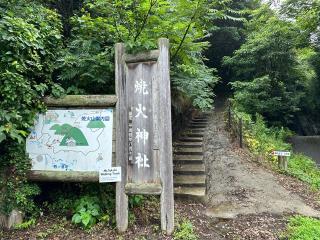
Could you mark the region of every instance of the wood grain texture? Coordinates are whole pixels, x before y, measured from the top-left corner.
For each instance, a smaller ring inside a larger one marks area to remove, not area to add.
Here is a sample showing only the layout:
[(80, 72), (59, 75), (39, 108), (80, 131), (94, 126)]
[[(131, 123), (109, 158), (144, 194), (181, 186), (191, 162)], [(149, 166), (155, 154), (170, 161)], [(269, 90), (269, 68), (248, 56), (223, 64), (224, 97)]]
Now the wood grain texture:
[(116, 95), (67, 95), (62, 98), (58, 98), (46, 97), (44, 99), (45, 104), (49, 107), (97, 107), (101, 108), (106, 107), (112, 107), (116, 105), (117, 99)]
[(126, 91), (127, 85), (125, 74), (123, 57), (125, 49), (123, 43), (117, 43), (115, 46), (115, 70), (116, 92), (118, 99), (116, 107), (116, 120), (117, 124), (116, 135), (116, 166), (120, 166), (122, 171), (121, 182), (116, 183), (116, 216), (117, 228), (119, 232), (125, 232), (128, 226), (128, 198), (125, 192), (125, 187), (127, 180), (128, 151), (128, 115), (127, 104)]
[(127, 183), (125, 189), (127, 194), (131, 194), (132, 195), (136, 194), (153, 195), (160, 195), (162, 191), (162, 187), (160, 184), (154, 183), (145, 183), (141, 184)]
[[(157, 172), (160, 170), (156, 168), (159, 164), (155, 162), (153, 151), (153, 142), (158, 140), (154, 140), (153, 117), (154, 117), (153, 112), (155, 103), (152, 102), (154, 93), (153, 88), (154, 77), (157, 73), (157, 66), (156, 62), (141, 62), (139, 63), (132, 63), (126, 64), (127, 91), (128, 103), (128, 109), (131, 109), (132, 115), (132, 160), (128, 167), (128, 182), (137, 184), (148, 183), (153, 183), (157, 182), (160, 183)], [(145, 84), (145, 93), (136, 91), (136, 84), (140, 85)], [(146, 166), (143, 161), (142, 164), (137, 164), (136, 157), (147, 158)], [(142, 135), (147, 134), (147, 139), (144, 140), (139, 138), (138, 132), (142, 133)], [(143, 111), (143, 114), (139, 114), (139, 105)]]
[(144, 52), (136, 54), (124, 54), (123, 56), (123, 60), (127, 63), (148, 62), (146, 61), (157, 61), (157, 60), (159, 56), (159, 50), (152, 50), (150, 51)]
[(173, 175), (172, 145), (171, 111), (171, 102), (170, 79), (169, 66), (170, 62), (169, 57), (169, 40), (164, 38), (160, 38), (158, 42), (159, 49), (160, 53), (158, 61), (158, 65), (159, 77), (157, 78), (161, 87), (161, 91), (159, 95), (159, 99), (160, 103), (159, 108), (159, 117), (161, 120), (159, 126), (159, 139), (160, 155), (159, 153), (160, 161), (160, 174), (162, 186), (163, 187), (161, 197), (161, 227), (169, 236), (174, 230), (174, 210)]
[(98, 182), (99, 180), (99, 173), (94, 171), (90, 172), (74, 171), (51, 171), (31, 170), (28, 175), (28, 179), (32, 181), (45, 182)]

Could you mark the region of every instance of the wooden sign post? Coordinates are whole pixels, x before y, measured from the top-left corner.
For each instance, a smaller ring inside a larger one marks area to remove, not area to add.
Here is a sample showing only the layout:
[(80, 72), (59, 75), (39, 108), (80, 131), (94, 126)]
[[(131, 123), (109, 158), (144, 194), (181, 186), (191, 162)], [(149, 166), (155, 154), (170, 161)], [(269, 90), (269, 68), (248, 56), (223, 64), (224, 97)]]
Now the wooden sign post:
[(174, 211), (172, 155), (171, 108), (170, 80), (169, 71), (169, 43), (168, 39), (161, 38), (158, 42), (159, 49), (133, 55), (125, 53), (124, 44), (120, 43), (116, 44), (115, 57), (115, 70), (117, 98), (118, 96), (116, 120), (117, 121), (116, 144), (116, 164), (121, 167), (122, 175), (121, 182), (116, 183), (116, 217), (118, 230), (122, 232), (126, 230), (128, 225), (128, 195), (133, 194), (144, 194), (161, 195), (161, 229), (170, 235), (174, 229)]
[(278, 165), (279, 169), (287, 171), (285, 170), (287, 170), (288, 162), (288, 157), (290, 157), (291, 153), (288, 151), (274, 151), (273, 150), (272, 155), (277, 156), (278, 156)]

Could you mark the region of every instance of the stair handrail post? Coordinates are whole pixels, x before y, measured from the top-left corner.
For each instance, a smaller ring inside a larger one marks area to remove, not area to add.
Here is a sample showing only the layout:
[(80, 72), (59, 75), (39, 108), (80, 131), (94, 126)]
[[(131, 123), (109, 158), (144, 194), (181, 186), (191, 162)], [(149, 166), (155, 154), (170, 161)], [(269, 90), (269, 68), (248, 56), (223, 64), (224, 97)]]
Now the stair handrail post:
[(229, 100), (228, 105), (228, 128), (231, 129), (231, 103)]
[(240, 117), (239, 122), (239, 140), (240, 148), (244, 147), (243, 146), (243, 122), (242, 117)]

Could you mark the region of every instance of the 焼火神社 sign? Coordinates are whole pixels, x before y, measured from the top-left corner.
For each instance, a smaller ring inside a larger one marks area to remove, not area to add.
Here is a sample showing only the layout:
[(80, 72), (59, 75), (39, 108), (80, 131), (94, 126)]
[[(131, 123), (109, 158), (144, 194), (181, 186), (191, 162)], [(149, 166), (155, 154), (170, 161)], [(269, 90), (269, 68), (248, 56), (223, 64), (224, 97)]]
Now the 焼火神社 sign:
[(171, 118), (171, 103), (169, 69), (169, 43), (167, 39), (159, 39), (158, 43), (159, 49), (133, 55), (125, 53), (123, 44), (117, 44), (115, 60), (116, 68), (116, 81), (118, 101), (117, 104), (117, 117), (116, 152), (117, 166), (121, 166), (122, 176), (122, 181), (117, 183), (116, 198), (116, 208), (117, 226), (120, 231), (125, 231), (128, 223), (128, 194), (157, 194), (161, 195), (161, 225), (163, 230), (170, 234), (173, 230), (174, 209), (173, 190), (172, 149)]

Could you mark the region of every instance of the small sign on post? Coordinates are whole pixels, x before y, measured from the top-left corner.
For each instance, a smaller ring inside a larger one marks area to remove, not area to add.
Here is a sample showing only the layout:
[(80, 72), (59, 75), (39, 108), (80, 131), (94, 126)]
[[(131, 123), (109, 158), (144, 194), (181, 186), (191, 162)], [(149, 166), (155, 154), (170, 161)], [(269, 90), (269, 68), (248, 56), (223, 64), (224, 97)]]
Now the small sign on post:
[(99, 181), (100, 183), (113, 182), (120, 182), (121, 180), (121, 167), (110, 167), (112, 168), (103, 169), (99, 171)]
[(274, 151), (273, 150), (272, 155), (277, 156), (278, 156), (278, 165), (279, 169), (284, 170), (286, 171), (287, 169), (288, 161), (288, 157), (292, 156), (291, 155), (291, 152), (287, 151)]

